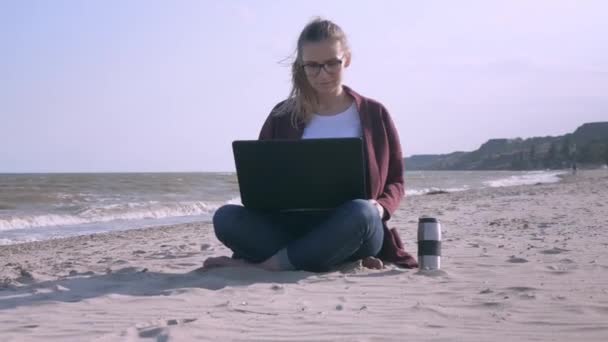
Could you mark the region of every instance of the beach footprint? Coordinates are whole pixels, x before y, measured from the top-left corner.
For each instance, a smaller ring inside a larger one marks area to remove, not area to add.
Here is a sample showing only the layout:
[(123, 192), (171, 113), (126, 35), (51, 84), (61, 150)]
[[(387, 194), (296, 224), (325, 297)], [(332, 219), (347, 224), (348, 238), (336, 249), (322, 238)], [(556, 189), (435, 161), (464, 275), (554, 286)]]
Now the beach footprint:
[(557, 248), (559, 247), (553, 247), (553, 248), (541, 251), (540, 253), (545, 254), (559, 254), (571, 251), (567, 249)]
[(512, 286), (514, 287), (509, 287), (506, 289), (512, 293), (512, 294), (517, 296), (521, 299), (527, 300), (531, 300), (536, 299), (536, 295), (535, 293), (538, 289), (533, 287), (523, 286)]
[(550, 265), (545, 267), (549, 270), (549, 273), (556, 275), (568, 274), (577, 269), (578, 267), (576, 263), (570, 259), (561, 259), (557, 265)]
[(530, 262), (527, 259), (519, 257), (512, 255), (507, 261), (507, 262), (514, 263), (525, 263)]

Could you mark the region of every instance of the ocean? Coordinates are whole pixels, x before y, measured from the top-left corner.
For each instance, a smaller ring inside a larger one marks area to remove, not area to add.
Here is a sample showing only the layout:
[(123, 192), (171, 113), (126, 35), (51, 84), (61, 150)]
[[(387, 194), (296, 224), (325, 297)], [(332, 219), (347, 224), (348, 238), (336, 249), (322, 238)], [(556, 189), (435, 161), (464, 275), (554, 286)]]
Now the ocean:
[[(235, 173), (114, 173), (98, 174), (88, 173), (84, 174), (0, 174), (0, 245), (79, 235), (191, 222), (210, 222), (216, 209), (227, 203), (240, 203), (238, 183)], [(411, 196), (422, 195), (431, 191), (466, 191), (472, 189), (556, 182), (560, 180), (558, 175), (566, 171), (540, 171), (526, 172), (504, 171), (407, 171), (405, 175), (406, 195)]]

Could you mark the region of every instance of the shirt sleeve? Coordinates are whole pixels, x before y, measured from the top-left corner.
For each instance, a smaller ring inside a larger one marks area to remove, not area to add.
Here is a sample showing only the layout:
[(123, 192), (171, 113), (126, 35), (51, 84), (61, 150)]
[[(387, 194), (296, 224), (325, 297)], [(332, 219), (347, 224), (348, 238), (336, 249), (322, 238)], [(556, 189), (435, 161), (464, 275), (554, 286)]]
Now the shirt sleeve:
[(382, 193), (377, 200), (384, 208), (384, 220), (389, 220), (392, 215), (399, 205), (404, 195), (404, 178), (403, 174), (404, 170), (403, 160), (401, 146), (399, 136), (393, 121), (388, 112), (383, 107), (383, 119), (385, 126), (387, 136), (389, 151), (389, 161), (387, 179)]
[(270, 114), (265, 121), (263, 125), (259, 134), (258, 140), (269, 140), (273, 139), (274, 133), (273, 116), (274, 115)]
[(284, 107), (286, 101), (282, 101), (275, 105), (266, 119), (263, 125), (259, 134), (258, 140), (271, 140), (277, 138), (277, 115)]

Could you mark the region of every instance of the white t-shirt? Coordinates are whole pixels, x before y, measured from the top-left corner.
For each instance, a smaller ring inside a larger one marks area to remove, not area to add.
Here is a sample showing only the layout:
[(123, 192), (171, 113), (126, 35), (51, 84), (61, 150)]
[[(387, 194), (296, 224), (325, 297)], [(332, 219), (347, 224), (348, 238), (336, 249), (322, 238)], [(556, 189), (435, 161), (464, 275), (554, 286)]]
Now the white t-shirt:
[(354, 102), (350, 107), (343, 112), (331, 116), (314, 114), (311, 120), (304, 129), (302, 139), (325, 138), (337, 138), (360, 137), (362, 136), (362, 129), (359, 115)]
[[(362, 137), (362, 128), (359, 115), (354, 102), (346, 111), (336, 114), (337, 115), (326, 116), (314, 114), (312, 119), (305, 128), (302, 139), (325, 138), (337, 138)], [(376, 200), (371, 200), (378, 210), (380, 218), (384, 218), (384, 208)]]

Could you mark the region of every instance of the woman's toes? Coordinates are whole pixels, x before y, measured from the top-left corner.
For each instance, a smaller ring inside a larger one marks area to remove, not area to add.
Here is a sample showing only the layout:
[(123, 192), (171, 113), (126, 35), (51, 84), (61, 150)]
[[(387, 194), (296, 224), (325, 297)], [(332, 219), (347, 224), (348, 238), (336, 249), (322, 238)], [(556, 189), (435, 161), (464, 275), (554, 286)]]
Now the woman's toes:
[(251, 266), (251, 264), (241, 259), (234, 259), (230, 257), (224, 256), (217, 257), (211, 257), (207, 259), (203, 262), (203, 268), (205, 269), (221, 267), (240, 267)]
[(230, 258), (225, 256), (220, 256), (218, 257), (210, 257), (206, 259), (203, 263), (203, 267), (206, 268), (211, 268), (224, 266), (228, 263)]
[(383, 262), (379, 259), (374, 257), (367, 257), (362, 259), (362, 266), (367, 268), (374, 269), (382, 269), (384, 266)]

